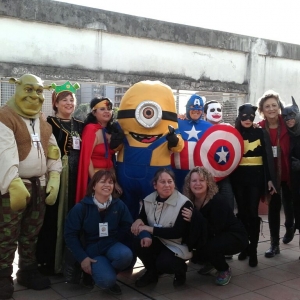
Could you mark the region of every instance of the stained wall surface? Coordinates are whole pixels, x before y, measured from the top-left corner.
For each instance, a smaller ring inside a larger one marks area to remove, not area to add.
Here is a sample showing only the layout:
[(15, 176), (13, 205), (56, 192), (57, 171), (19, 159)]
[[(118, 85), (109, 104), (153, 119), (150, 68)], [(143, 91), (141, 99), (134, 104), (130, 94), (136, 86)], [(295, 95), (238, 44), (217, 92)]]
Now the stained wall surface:
[(290, 95), (300, 100), (300, 46), (212, 30), (154, 20), (96, 9), (47, 0), (0, 0), (0, 37), (1, 41), (0, 64), (0, 78), (16, 77), (28, 72), (33, 73), (47, 80), (74, 80), (82, 82), (94, 82), (127, 86), (141, 80), (160, 80), (168, 84), (175, 90), (183, 90), (245, 94), (244, 100), (254, 104), (266, 89), (273, 89), (278, 91), (286, 102), (290, 102)]

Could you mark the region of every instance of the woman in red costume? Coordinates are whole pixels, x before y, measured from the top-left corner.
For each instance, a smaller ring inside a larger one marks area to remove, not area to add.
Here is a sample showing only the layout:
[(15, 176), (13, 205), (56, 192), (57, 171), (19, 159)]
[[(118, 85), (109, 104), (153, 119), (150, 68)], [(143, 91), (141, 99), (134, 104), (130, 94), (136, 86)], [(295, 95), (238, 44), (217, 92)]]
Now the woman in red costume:
[[(112, 103), (110, 99), (105, 97), (97, 97), (92, 99), (90, 105), (91, 111), (88, 115), (84, 123), (84, 129), (82, 135), (82, 147), (80, 155), (78, 173), (76, 199), (76, 204), (85, 196), (89, 179), (93, 177), (94, 173), (100, 170), (109, 170), (114, 168), (113, 159), (114, 151), (109, 148), (109, 145), (112, 127), (113, 116), (112, 107)], [(116, 191), (121, 194), (122, 190), (118, 184), (115, 185)]]

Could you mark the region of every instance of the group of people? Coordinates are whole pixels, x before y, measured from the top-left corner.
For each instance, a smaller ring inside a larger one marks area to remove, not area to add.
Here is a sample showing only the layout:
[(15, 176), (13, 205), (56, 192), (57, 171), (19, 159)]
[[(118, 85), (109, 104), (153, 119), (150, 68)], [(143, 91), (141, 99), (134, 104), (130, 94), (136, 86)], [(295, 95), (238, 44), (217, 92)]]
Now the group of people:
[[(113, 104), (107, 97), (95, 97), (90, 103), (91, 111), (83, 122), (73, 117), (76, 104), (75, 94), (80, 85), (67, 82), (62, 85), (52, 84), (52, 100), (54, 116), (49, 116), (46, 122), (40, 114), (43, 99), (42, 92), (46, 88), (38, 77), (29, 74), (13, 82), (17, 85), (16, 95), (0, 110), (0, 125), (6, 137), (16, 141), (14, 146), (20, 161), (15, 162), (8, 146), (1, 145), (6, 156), (2, 158), (5, 173), (1, 173), (1, 202), (0, 225), (4, 232), (11, 228), (5, 239), (1, 237), (0, 299), (10, 298), (13, 292), (12, 263), (18, 241), (19, 269), (16, 281), (29, 288), (42, 289), (51, 285), (47, 275), (62, 272), (64, 248), (68, 247), (80, 265), (89, 282), (114, 294), (122, 294), (116, 280), (118, 272), (132, 266), (138, 256), (147, 270), (135, 283), (138, 288), (157, 282), (160, 274), (174, 274), (173, 286), (178, 287), (186, 282), (187, 261), (204, 264), (198, 274), (207, 274), (213, 270), (217, 270), (216, 285), (227, 285), (231, 280), (231, 270), (225, 258), (239, 253), (238, 260), (249, 259), (249, 266), (254, 267), (258, 265), (257, 254), (261, 220), (258, 213), (259, 202), (263, 199), (269, 204), (268, 218), (271, 236), (271, 247), (264, 255), (270, 258), (279, 253), (279, 237), (281, 201), (284, 205), (286, 233), (282, 241), (287, 244), (293, 239), (295, 230), (300, 228), (299, 180), (300, 170), (300, 116), (298, 107), (293, 98), (293, 104), (284, 108), (278, 94), (272, 91), (266, 92), (259, 100), (257, 107), (247, 103), (239, 107), (235, 126), (244, 143), (244, 152), (237, 168), (225, 178), (217, 182), (209, 169), (193, 165), (193, 156), (185, 155), (184, 148), (192, 149), (207, 129), (222, 122), (222, 105), (216, 101), (204, 102), (200, 95), (192, 95), (187, 104), (186, 116), (178, 119), (166, 103), (161, 109), (154, 101), (148, 100), (144, 103), (137, 99), (143, 88), (149, 100), (165, 93), (165, 99), (173, 99), (171, 88), (155, 83), (135, 84), (133, 96), (129, 93), (124, 97), (129, 103), (125, 108), (120, 106), (119, 125), (113, 121)], [(16, 127), (21, 126), (26, 123), (30, 141), (25, 143)], [(134, 104), (136, 121), (130, 129), (126, 123), (132, 116)], [(33, 158), (41, 162), (34, 172), (29, 167)], [(258, 124), (253, 123), (257, 109), (264, 119)], [(155, 134), (158, 124), (168, 126), (168, 130), (162, 129), (162, 134)], [(143, 135), (132, 132), (140, 127), (148, 128)], [(234, 214), (234, 198), (237, 204), (237, 215)], [(148, 146), (148, 153), (145, 146), (136, 147), (139, 142)], [(13, 219), (17, 221), (18, 231), (12, 223)], [(79, 237), (84, 232), (84, 245)], [(115, 162), (116, 151), (121, 153)], [(161, 123), (156, 120), (157, 115), (162, 118)], [(150, 188), (148, 180), (151, 174), (152, 180)], [(47, 196), (46, 205), (43, 200), (46, 192)], [(31, 98), (30, 105), (24, 101)], [(13, 121), (6, 116), (11, 113)], [(153, 93), (154, 86), (159, 92)], [(178, 122), (179, 128), (173, 128)]]

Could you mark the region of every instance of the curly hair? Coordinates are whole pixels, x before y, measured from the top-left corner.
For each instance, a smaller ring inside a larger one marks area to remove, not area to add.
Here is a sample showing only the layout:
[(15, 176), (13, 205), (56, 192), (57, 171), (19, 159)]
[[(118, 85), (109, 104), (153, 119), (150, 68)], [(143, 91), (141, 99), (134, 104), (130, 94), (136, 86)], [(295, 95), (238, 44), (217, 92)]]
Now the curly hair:
[(271, 98), (277, 99), (276, 100), (280, 109), (281, 110), (282, 110), (284, 106), (284, 102), (281, 99), (279, 93), (276, 92), (272, 90), (269, 90), (265, 92), (262, 97), (259, 98), (257, 103), (258, 109), (259, 114), (263, 117), (264, 117), (263, 110), (263, 106), (266, 101)]
[(218, 187), (212, 175), (206, 168), (197, 166), (190, 170), (188, 174), (185, 178), (183, 189), (183, 194), (187, 197), (194, 203), (195, 203), (195, 196), (193, 193), (190, 188), (190, 183), (191, 177), (193, 173), (197, 173), (205, 179), (207, 183), (208, 189), (205, 199), (205, 201), (208, 201), (212, 199), (214, 195), (218, 193)]

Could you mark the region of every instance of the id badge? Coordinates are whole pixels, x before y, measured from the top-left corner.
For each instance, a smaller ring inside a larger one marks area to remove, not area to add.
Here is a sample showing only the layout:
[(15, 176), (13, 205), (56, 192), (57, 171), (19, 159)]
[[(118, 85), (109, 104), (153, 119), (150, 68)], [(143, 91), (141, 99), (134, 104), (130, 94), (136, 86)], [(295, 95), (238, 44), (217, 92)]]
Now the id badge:
[(277, 157), (277, 146), (272, 146), (273, 157)]
[(75, 136), (72, 137), (73, 141), (73, 149), (76, 150), (80, 150), (80, 138)]
[(106, 222), (104, 223), (99, 223), (99, 236), (102, 237), (108, 236), (108, 223)]
[(39, 142), (40, 142), (38, 134), (33, 134), (32, 132), (31, 136), (33, 143), (34, 147), (38, 148), (37, 147)]
[(155, 227), (162, 228), (162, 225), (160, 224), (156, 224), (156, 222), (153, 226)]

